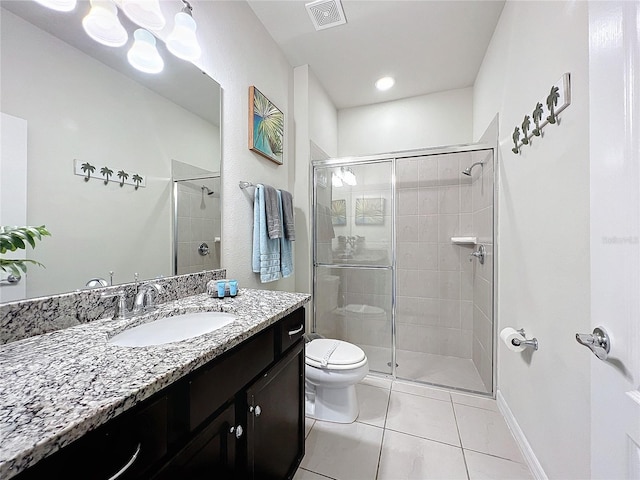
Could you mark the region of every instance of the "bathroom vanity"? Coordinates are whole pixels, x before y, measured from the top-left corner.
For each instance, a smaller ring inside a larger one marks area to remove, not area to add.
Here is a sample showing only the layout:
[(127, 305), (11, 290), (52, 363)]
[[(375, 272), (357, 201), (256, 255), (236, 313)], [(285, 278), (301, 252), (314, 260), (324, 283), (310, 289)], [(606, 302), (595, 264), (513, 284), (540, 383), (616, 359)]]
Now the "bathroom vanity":
[[(0, 417), (3, 440), (0, 449), (0, 477), (23, 479), (50, 478), (116, 479), (143, 478), (163, 479), (236, 478), (275, 479), (292, 478), (304, 454), (304, 306), (309, 295), (244, 289), (236, 298), (220, 300), (201, 294), (161, 305), (149, 318), (119, 321), (106, 319), (1, 346), (3, 395)], [(150, 347), (118, 347), (108, 343), (109, 338), (136, 323), (190, 311), (226, 311), (238, 316), (236, 321), (220, 330), (184, 341)]]

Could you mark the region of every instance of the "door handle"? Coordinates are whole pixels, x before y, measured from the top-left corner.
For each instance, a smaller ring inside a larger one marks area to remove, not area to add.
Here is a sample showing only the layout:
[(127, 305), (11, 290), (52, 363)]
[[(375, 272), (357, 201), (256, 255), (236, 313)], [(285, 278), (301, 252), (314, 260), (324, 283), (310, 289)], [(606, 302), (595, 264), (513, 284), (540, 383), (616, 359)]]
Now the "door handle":
[(578, 343), (587, 347), (601, 360), (606, 360), (610, 351), (611, 344), (609, 335), (603, 327), (595, 327), (592, 334), (582, 334), (576, 333), (576, 339)]

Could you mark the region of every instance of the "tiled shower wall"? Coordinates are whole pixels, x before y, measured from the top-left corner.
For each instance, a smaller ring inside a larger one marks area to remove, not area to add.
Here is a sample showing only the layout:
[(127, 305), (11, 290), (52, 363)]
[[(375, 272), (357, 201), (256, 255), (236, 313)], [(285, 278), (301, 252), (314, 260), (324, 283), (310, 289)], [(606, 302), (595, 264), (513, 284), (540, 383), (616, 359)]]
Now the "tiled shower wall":
[[(193, 273), (205, 270), (220, 268), (220, 244), (219, 239), (221, 234), (220, 203), (220, 182), (218, 177), (217, 179), (205, 179), (197, 181), (179, 181), (177, 195), (177, 232), (178, 236), (177, 251), (177, 274)], [(202, 242), (207, 243), (211, 252), (207, 255), (203, 256), (198, 253), (198, 248)], [(215, 193), (210, 195), (200, 187), (204, 186)]]
[(494, 171), (491, 152), (478, 152), (479, 160), (485, 162), (483, 168), (476, 168), (473, 172), (471, 191), (472, 195), (473, 219), (474, 232), (478, 238), (478, 242), (484, 245), (486, 249), (485, 263), (481, 265), (478, 261), (473, 261), (473, 335), (472, 358), (482, 380), (488, 391), (492, 391), (493, 376), (492, 372), (493, 358), (493, 287), (494, 275), (493, 213)]
[[(462, 175), (462, 171), (473, 163), (487, 159), (487, 152), (476, 152), (438, 155), (397, 160), (397, 213), (397, 348), (401, 350), (473, 359), (485, 385), (491, 387), (491, 345), (492, 237), (492, 169), (490, 160), (483, 168), (475, 167), (472, 177)], [(455, 236), (476, 236), (487, 247), (489, 254), (484, 267), (476, 260), (469, 262), (469, 255), (477, 247), (453, 244), (450, 238)]]
[(397, 160), (397, 213), (397, 349), (465, 358), (472, 358), (472, 302), (473, 298), (471, 272), (467, 265), (467, 248), (452, 244), (451, 236), (472, 235), (473, 225), (470, 178), (461, 174), (462, 170), (470, 164), (470, 153), (418, 157)]

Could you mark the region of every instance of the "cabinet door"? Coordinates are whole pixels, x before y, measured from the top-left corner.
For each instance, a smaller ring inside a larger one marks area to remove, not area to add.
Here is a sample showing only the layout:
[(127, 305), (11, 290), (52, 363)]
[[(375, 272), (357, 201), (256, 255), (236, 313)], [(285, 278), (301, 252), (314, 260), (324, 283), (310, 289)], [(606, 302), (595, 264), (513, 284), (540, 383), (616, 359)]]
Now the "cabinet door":
[(249, 407), (247, 423), (247, 458), (249, 478), (263, 480), (292, 478), (304, 454), (304, 342), (300, 341), (288, 354), (268, 371), (247, 390), (247, 403)]
[(99, 480), (114, 479), (125, 480), (141, 478), (148, 478), (147, 472), (155, 466), (167, 452), (167, 398), (163, 396), (140, 409), (119, 417), (87, 435), (56, 453), (46, 458), (15, 478), (22, 480), (61, 479), (70, 480)]
[(234, 478), (236, 451), (236, 438), (243, 435), (242, 429), (235, 426), (235, 408), (233, 403), (217, 416), (183, 449), (155, 476), (153, 480), (173, 480), (182, 478), (192, 480), (218, 479), (223, 480)]

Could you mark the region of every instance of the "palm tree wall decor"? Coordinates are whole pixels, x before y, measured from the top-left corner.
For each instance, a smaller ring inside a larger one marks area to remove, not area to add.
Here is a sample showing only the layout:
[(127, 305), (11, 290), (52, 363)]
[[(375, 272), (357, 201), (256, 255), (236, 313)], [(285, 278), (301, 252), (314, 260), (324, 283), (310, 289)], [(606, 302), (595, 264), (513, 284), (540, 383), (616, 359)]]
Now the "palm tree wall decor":
[(255, 87), (252, 86), (249, 89), (249, 149), (274, 162), (280, 165), (283, 165), (284, 135), (284, 114), (265, 96)]
[(86, 173), (85, 181), (89, 181), (91, 175), (95, 170), (95, 166), (94, 166), (87, 162), (86, 162), (81, 165), (81, 170), (85, 173)]
[(532, 132), (534, 136), (539, 136), (541, 135), (540, 126), (540, 120), (542, 119), (543, 115), (543, 107), (542, 103), (538, 102), (533, 112), (532, 113), (533, 118), (535, 127)]
[(121, 188), (125, 185), (131, 185), (135, 187), (135, 189), (146, 187), (145, 177), (137, 173), (133, 175), (120, 168), (114, 176), (116, 170), (106, 166), (101, 167), (97, 172), (96, 167), (87, 162), (83, 162), (76, 159), (74, 162), (74, 171), (75, 175), (82, 176), (86, 183), (92, 178), (96, 178), (103, 181), (104, 185), (108, 185), (109, 182), (117, 182)]
[(113, 170), (109, 169), (109, 168), (105, 166), (101, 168), (100, 172), (103, 176), (105, 178), (104, 182), (106, 186), (107, 185), (109, 181), (109, 177), (113, 174)]
[[(511, 149), (514, 154), (520, 154), (522, 145), (530, 145), (533, 137), (541, 137), (543, 128), (549, 124), (555, 124), (559, 126), (558, 115), (570, 105), (570, 73), (565, 73), (558, 82), (551, 86), (549, 93), (545, 100), (548, 115), (543, 121), (544, 115), (544, 104), (538, 101), (531, 115), (525, 115), (521, 124), (515, 127), (512, 136), (512, 140), (514, 144), (513, 148)], [(533, 130), (529, 131), (531, 124), (532, 119), (535, 127)]]

